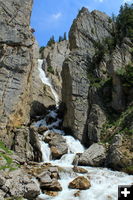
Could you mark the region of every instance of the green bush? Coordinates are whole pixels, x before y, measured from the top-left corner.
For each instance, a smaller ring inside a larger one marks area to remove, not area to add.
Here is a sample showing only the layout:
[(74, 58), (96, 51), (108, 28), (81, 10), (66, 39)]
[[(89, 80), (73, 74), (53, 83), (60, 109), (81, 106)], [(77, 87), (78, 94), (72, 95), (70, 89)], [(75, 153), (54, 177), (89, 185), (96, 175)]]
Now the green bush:
[(125, 68), (118, 69), (116, 72), (117, 75), (120, 76), (120, 77), (122, 81), (123, 86), (126, 87), (131, 88), (133, 85), (133, 63), (129, 63), (129, 64), (125, 66)]
[(2, 166), (0, 166), (0, 170), (8, 169), (11, 170), (9, 171), (14, 170), (18, 168), (18, 165), (14, 163), (11, 157), (11, 155), (14, 153), (6, 147), (2, 141), (0, 141), (0, 149), (1, 149), (5, 152), (0, 152), (0, 159), (4, 159), (6, 162), (6, 164)]
[(52, 66), (48, 66), (47, 71), (52, 74), (54, 74), (54, 70)]

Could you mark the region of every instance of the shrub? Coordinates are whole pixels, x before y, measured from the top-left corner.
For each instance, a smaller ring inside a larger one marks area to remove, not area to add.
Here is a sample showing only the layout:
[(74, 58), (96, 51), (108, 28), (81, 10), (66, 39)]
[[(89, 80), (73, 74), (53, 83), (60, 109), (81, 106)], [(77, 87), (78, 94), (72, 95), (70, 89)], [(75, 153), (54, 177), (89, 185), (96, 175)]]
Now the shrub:
[(47, 71), (52, 74), (54, 74), (54, 70), (52, 66), (48, 66)]

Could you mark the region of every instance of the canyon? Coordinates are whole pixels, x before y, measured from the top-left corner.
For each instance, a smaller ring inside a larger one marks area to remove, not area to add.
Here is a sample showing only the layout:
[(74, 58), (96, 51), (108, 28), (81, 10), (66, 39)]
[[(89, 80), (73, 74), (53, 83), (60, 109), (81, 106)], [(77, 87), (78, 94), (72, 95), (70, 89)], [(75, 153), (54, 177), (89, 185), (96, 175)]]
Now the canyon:
[[(93, 200), (105, 200), (110, 199), (115, 200), (117, 196), (117, 189), (118, 185), (130, 185), (133, 181), (133, 92), (132, 84), (133, 51), (133, 44), (130, 38), (126, 37), (122, 40), (121, 44), (117, 44), (111, 48), (110, 45), (114, 38), (114, 30), (115, 24), (108, 15), (97, 10), (91, 12), (86, 8), (82, 8), (73, 22), (69, 32), (69, 36), (68, 40), (60, 41), (40, 49), (33, 35), (33, 30), (30, 26), (30, 18), (32, 10), (33, 0), (18, 0), (4, 1), (0, 0), (0, 25), (1, 29), (0, 36), (0, 146), (0, 199), (15, 200), (27, 199), (28, 200), (59, 200), (64, 199), (79, 200), (89, 198)], [(111, 189), (107, 192), (102, 189), (106, 187)]]

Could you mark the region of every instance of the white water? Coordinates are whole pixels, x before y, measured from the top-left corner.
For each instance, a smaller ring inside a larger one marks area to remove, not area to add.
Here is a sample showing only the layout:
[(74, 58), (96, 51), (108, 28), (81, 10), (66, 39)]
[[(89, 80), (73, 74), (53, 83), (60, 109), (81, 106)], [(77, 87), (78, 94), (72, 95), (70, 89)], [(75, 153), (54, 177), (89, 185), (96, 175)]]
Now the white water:
[[(47, 127), (53, 131), (54, 132), (61, 134), (66, 140), (66, 142), (68, 146), (68, 153), (64, 155), (58, 160), (50, 160), (51, 156), (51, 154), (50, 149), (48, 144), (42, 141), (43, 140), (43, 136), (40, 137), (41, 150), (42, 150), (43, 157), (43, 161), (45, 162), (49, 162), (54, 165), (59, 166), (63, 169), (60, 172), (60, 177), (61, 179), (59, 181), (63, 189), (56, 197), (52, 197), (44, 194), (40, 194), (39, 196), (39, 200), (94, 200), (116, 200), (118, 199), (117, 195), (118, 185), (129, 185), (133, 183), (133, 176), (127, 175), (127, 174), (115, 171), (112, 171), (108, 169), (104, 168), (86, 167), (81, 167), (87, 169), (88, 173), (84, 175), (84, 176), (90, 180), (91, 184), (91, 185), (90, 189), (86, 190), (82, 190), (81, 189), (80, 194), (77, 198), (73, 195), (79, 190), (69, 189), (68, 186), (69, 184), (75, 177), (83, 175), (82, 174), (76, 173), (72, 170), (73, 166), (72, 163), (76, 154), (76, 153), (80, 153), (84, 152), (84, 148), (78, 140), (76, 140), (71, 136), (65, 136), (63, 131), (54, 127), (54, 126), (58, 126), (61, 120), (57, 118), (57, 112), (52, 110), (47, 115), (44, 119), (39, 121), (33, 125), (40, 127), (39, 126), (43, 125)], [(50, 85), (50, 89), (52, 87), (50, 82), (49, 80), (42, 69), (42, 60), (39, 60), (39, 65), (40, 77), (44, 84)], [(46, 122), (46, 117), (50, 116), (57, 120), (49, 125)], [(58, 102), (59, 102), (57, 97), (58, 95), (53, 93), (53, 94), (55, 96), (56, 106)], [(49, 132), (50, 131), (45, 131), (44, 136)], [(51, 91), (53, 91), (52, 88)]]
[(51, 83), (51, 82), (48, 77), (46, 77), (45, 71), (42, 69), (43, 61), (42, 59), (38, 59), (38, 65), (39, 75), (42, 82), (50, 87), (52, 93), (55, 99), (56, 106), (58, 107), (59, 103), (59, 97), (52, 84)]

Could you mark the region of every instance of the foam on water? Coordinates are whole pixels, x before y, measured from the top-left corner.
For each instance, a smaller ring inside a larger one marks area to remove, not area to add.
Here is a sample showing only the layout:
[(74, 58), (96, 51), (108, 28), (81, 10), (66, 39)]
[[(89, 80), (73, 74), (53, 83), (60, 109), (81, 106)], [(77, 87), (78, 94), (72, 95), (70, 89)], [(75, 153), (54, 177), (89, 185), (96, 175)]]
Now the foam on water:
[[(44, 119), (37, 122), (34, 125), (38, 127), (44, 125), (50, 129), (54, 132), (55, 132), (62, 135), (66, 140), (66, 141), (68, 148), (68, 153), (64, 155), (58, 160), (50, 160), (51, 154), (50, 148), (48, 144), (43, 141), (43, 137), (47, 135), (49, 131), (44, 132), (43, 136), (40, 136), (40, 142), (43, 159), (44, 162), (48, 162), (54, 165), (59, 166), (61, 170), (60, 170), (59, 174), (61, 179), (59, 181), (63, 189), (62, 191), (58, 193), (58, 196), (54, 197), (49, 196), (41, 193), (39, 196), (39, 200), (95, 200), (115, 200), (117, 199), (117, 195), (118, 185), (130, 185), (133, 181), (133, 176), (128, 175), (124, 173), (110, 170), (105, 168), (85, 167), (81, 167), (87, 169), (88, 173), (83, 175), (78, 173), (75, 173), (72, 168), (74, 168), (73, 167), (72, 163), (75, 157), (76, 153), (83, 153), (85, 149), (82, 144), (71, 136), (65, 136), (63, 131), (54, 127), (58, 127), (62, 119), (58, 119), (57, 116), (58, 116), (56, 110), (54, 111), (50, 111)], [(69, 183), (76, 177), (81, 175), (87, 178), (89, 178), (91, 185), (90, 189), (86, 190), (82, 190), (80, 191), (80, 195), (76, 197), (73, 195), (79, 190), (69, 189), (68, 187)], [(43, 60), (39, 60), (38, 63), (38, 68), (40, 73), (40, 77), (43, 83), (48, 85), (51, 89), (52, 92), (55, 97), (56, 105), (59, 103), (59, 99), (57, 94), (53, 88), (50, 81), (46, 76), (44, 71), (42, 69)], [(56, 121), (48, 125), (46, 122), (46, 117), (52, 117), (57, 120)]]

